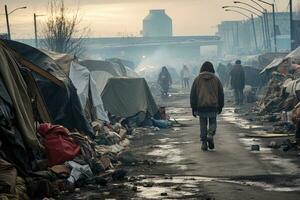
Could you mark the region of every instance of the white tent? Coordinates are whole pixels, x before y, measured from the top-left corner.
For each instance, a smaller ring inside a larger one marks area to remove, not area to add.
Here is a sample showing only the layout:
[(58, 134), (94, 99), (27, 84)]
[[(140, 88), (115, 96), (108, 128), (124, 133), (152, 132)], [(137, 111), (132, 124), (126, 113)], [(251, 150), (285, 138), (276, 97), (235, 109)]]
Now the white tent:
[(114, 63), (110, 61), (96, 60), (81, 60), (80, 59), (79, 64), (85, 67), (89, 70), (92, 77), (95, 81), (97, 86), (97, 88), (100, 93), (101, 94), (105, 87), (109, 79), (115, 77), (123, 77), (134, 78), (138, 78), (139, 76), (136, 72), (127, 67), (124, 66), (117, 63)]
[(103, 104), (101, 97), (101, 93), (97, 88), (97, 84), (90, 72), (87, 68), (75, 62), (72, 62), (71, 64), (69, 76), (77, 90), (78, 95), (83, 108), (86, 108), (89, 98), (90, 98), (93, 109), (91, 110), (95, 111), (96, 118), (99, 119), (109, 122), (109, 120), (107, 114), (104, 109)]

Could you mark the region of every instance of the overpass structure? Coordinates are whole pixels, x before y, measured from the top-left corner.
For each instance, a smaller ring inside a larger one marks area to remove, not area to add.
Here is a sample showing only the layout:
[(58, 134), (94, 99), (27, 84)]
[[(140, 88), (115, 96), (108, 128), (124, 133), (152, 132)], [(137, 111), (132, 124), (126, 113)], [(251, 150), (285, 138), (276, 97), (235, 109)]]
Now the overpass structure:
[(171, 37), (121, 37), (99, 38), (92, 38), (86, 39), (85, 44), (88, 55), (105, 58), (118, 57), (138, 62), (140, 60), (144, 57), (146, 57), (154, 53), (158, 50), (162, 50), (169, 53), (177, 58), (182, 58), (186, 59), (193, 58), (193, 59), (201, 57), (201, 47), (216, 46), (216, 49), (220, 50), (222, 42), (219, 36), (173, 36)]

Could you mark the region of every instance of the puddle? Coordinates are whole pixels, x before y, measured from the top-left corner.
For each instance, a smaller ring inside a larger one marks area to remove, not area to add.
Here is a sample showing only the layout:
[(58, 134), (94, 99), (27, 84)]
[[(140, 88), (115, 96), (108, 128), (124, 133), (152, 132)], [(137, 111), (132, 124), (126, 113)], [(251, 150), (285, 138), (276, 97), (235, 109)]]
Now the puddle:
[(146, 154), (149, 156), (155, 156), (160, 157), (156, 160), (159, 162), (161, 162), (171, 164), (176, 164), (179, 162), (184, 160), (184, 158), (182, 156), (182, 151), (174, 146), (175, 145), (167, 144), (165, 145), (156, 145), (154, 150)]
[[(260, 139), (248, 138), (239, 138), (239, 140), (251, 153), (256, 154), (259, 156), (260, 160), (265, 161), (267, 161), (276, 167), (276, 168), (269, 169), (269, 173), (274, 174), (286, 173), (287, 174), (298, 174), (299, 172), (299, 168), (296, 164), (292, 162), (294, 160), (280, 157), (273, 155), (272, 150), (271, 148), (265, 148)], [(263, 128), (263, 126), (253, 126), (250, 121), (243, 119), (238, 116), (239, 114), (234, 112), (234, 108), (228, 108), (224, 114), (222, 116), (223, 119), (229, 122), (234, 124), (239, 127), (243, 129), (256, 129)], [(251, 145), (259, 145), (260, 147), (260, 151), (251, 151)], [(258, 130), (251, 130), (251, 132), (259, 134), (267, 134), (266, 131)]]
[[(260, 188), (266, 191), (285, 192), (300, 191), (299, 180), (295, 180), (292, 185), (287, 186), (280, 183), (276, 183), (272, 184), (261, 181), (237, 180), (232, 180), (228, 178), (217, 178), (193, 176), (176, 176), (169, 179), (158, 177), (145, 178), (138, 183), (142, 185), (146, 183), (153, 183), (153, 187), (149, 188), (141, 187), (138, 188), (141, 189), (140, 197), (152, 199), (155, 198), (164, 198), (160, 194), (165, 192), (168, 193), (168, 198), (181, 197), (196, 194), (199, 187), (199, 184), (207, 182), (216, 183), (220, 183), (235, 184), (249, 187), (255, 187)], [(175, 191), (174, 188), (179, 187), (183, 189), (180, 191)]]
[(273, 154), (271, 148), (266, 148), (262, 147), (262, 144), (260, 139), (243, 138), (239, 138), (239, 141), (246, 146), (249, 151), (251, 150), (251, 145), (260, 145), (260, 151), (251, 151), (251, 153), (257, 154), (262, 161), (267, 161), (267, 162), (272, 164), (278, 168), (278, 170), (274, 171), (276, 169), (269, 169), (269, 173), (274, 174), (283, 174), (281, 173), (288, 174), (299, 174), (299, 168), (297, 164), (293, 163), (293, 160), (291, 159), (279, 157)]

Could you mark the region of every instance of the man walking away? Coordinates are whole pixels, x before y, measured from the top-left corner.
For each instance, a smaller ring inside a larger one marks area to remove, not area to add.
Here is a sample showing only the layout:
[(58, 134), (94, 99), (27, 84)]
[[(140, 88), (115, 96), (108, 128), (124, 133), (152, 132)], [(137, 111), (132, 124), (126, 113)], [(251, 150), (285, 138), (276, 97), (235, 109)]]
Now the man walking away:
[[(224, 96), (223, 87), (220, 81), (215, 74), (214, 66), (209, 62), (205, 62), (201, 68), (200, 73), (193, 83), (190, 96), (190, 102), (194, 118), (195, 117), (199, 116), (200, 120), (200, 136), (202, 143), (201, 149), (206, 152), (208, 149), (214, 149), (215, 147), (213, 138), (216, 133), (217, 125), (217, 114), (221, 114), (222, 110), (224, 106)], [(209, 123), (209, 128), (207, 127)]]
[(231, 86), (234, 91), (235, 99), (236, 106), (237, 105), (242, 105), (243, 103), (244, 96), (243, 92), (245, 85), (245, 73), (240, 60), (237, 60), (230, 74), (231, 78)]

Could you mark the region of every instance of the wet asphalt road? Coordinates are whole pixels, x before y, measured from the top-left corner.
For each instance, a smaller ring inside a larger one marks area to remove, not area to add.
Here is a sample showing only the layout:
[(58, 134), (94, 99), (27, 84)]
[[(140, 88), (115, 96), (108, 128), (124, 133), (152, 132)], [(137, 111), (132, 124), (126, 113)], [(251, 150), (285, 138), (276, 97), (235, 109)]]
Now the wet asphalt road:
[[(139, 133), (133, 137), (130, 149), (123, 154), (127, 161), (119, 168), (128, 170), (129, 181), (112, 182), (107, 187), (88, 187), (79, 194), (74, 194), (73, 199), (172, 199), (229, 200), (300, 200), (300, 163), (296, 152), (283, 153), (279, 150), (272, 150), (266, 147), (267, 141), (255, 138), (246, 138), (245, 134), (251, 132), (252, 124), (236, 115), (233, 107), (227, 107), (218, 119), (218, 130), (215, 138), (216, 150), (203, 153), (200, 148), (198, 119), (193, 118), (190, 113), (188, 94), (178, 94), (165, 101), (158, 101), (160, 105), (168, 106), (168, 113), (179, 121), (183, 126), (158, 131), (152, 130)], [(251, 144), (258, 144), (262, 149), (253, 153), (250, 149)]]
[[(139, 177), (142, 179), (132, 184), (137, 186), (138, 192), (127, 196), (128, 199), (229, 199), (237, 200), (240, 199), (264, 199), (269, 200), (276, 199), (300, 199), (300, 194), (299, 157), (286, 155), (282, 157), (265, 147), (264, 141), (252, 138), (245, 138), (244, 134), (251, 131), (244, 126), (240, 126), (242, 122), (232, 117), (232, 108), (226, 108), (218, 120), (218, 130), (215, 138), (216, 150), (203, 153), (200, 149), (198, 120), (190, 116), (190, 111), (187, 97), (182, 96), (180, 101), (173, 97), (168, 101), (159, 103), (169, 106), (168, 113), (186, 126), (167, 130), (162, 130), (158, 132), (152, 132), (137, 138), (133, 142), (133, 146), (130, 151), (133, 156), (141, 160), (153, 160), (157, 162), (155, 165), (145, 165), (127, 166), (130, 175), (134, 177)], [(250, 149), (251, 144), (257, 144), (261, 145), (261, 151), (257, 152), (251, 152)]]

